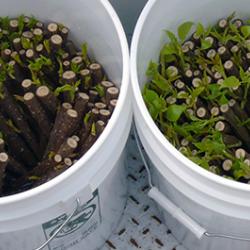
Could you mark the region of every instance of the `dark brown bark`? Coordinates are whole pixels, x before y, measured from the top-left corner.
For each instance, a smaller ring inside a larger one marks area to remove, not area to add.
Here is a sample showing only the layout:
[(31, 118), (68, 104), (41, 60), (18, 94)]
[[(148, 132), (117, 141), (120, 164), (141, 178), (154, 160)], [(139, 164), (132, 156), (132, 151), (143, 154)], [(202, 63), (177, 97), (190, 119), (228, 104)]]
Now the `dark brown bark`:
[(110, 111), (106, 109), (101, 109), (99, 112), (99, 116), (100, 120), (101, 120), (106, 123), (107, 123), (111, 115)]
[(89, 96), (85, 93), (81, 92), (79, 92), (76, 97), (74, 108), (77, 112), (79, 116), (79, 120), (81, 120), (86, 112), (87, 112), (87, 104), (89, 100)]
[(2, 191), (4, 181), (5, 173), (8, 162), (8, 156), (5, 152), (1, 152), (3, 153), (0, 153), (0, 194)]
[(92, 74), (93, 82), (95, 85), (99, 83), (101, 83), (101, 80), (102, 82), (104, 76), (102, 66), (100, 64), (96, 63), (93, 63), (89, 65), (89, 68)]
[(0, 139), (0, 152), (6, 151), (5, 150), (5, 142), (1, 137)]
[(5, 137), (5, 141), (6, 141), (8, 147), (8, 151), (13, 155), (17, 155), (15, 156), (24, 163), (28, 168), (32, 167), (37, 164), (36, 163), (36, 158), (19, 135), (10, 128), (5, 122), (5, 118), (0, 113), (0, 129), (3, 133)]
[(13, 44), (14, 48), (16, 51), (20, 51), (22, 49), (21, 40), (19, 37), (17, 39), (16, 37), (13, 41)]
[(13, 98), (5, 88), (4, 93), (4, 98), (0, 101), (0, 105), (2, 109), (14, 123), (21, 132), (21, 134), (24, 138), (26, 142), (30, 147), (37, 157), (39, 157), (39, 147), (34, 135), (29, 126), (23, 114), (19, 108), (17, 104)]
[(61, 36), (57, 34), (55, 34), (51, 36), (50, 41), (51, 46), (52, 50), (56, 51), (57, 50), (62, 47), (63, 40)]
[(23, 92), (25, 93), (30, 92), (34, 92), (36, 91), (36, 87), (30, 79), (24, 79), (21, 84), (22, 88), (23, 88)]
[(70, 137), (71, 138), (69, 138), (62, 144), (57, 152), (57, 154), (61, 155), (63, 157), (61, 158), (70, 157), (76, 149), (78, 145), (78, 144), (74, 139)]
[(40, 86), (36, 91), (36, 95), (41, 102), (43, 106), (49, 113), (54, 120), (57, 110), (58, 101), (56, 97), (50, 90), (47, 86)]
[(109, 106), (109, 110), (112, 114), (117, 104), (117, 99), (114, 99), (110, 101)]
[(50, 152), (57, 152), (62, 144), (64, 142), (65, 138), (69, 137), (73, 134), (76, 129), (78, 125), (78, 112), (72, 109), (70, 109), (65, 112), (66, 111), (62, 111), (61, 118), (60, 117), (61, 122), (55, 122), (55, 123), (51, 132), (49, 140), (47, 150), (45, 151)]
[(107, 89), (106, 96), (106, 103), (109, 104), (111, 100), (116, 99), (118, 99), (119, 93), (119, 89), (116, 87), (111, 87)]
[(43, 135), (47, 138), (48, 138), (50, 133), (51, 127), (52, 127), (47, 115), (45, 111), (39, 102), (34, 94), (35, 93), (29, 92), (24, 95), (24, 102), (28, 108), (32, 116), (37, 123)]
[(84, 69), (80, 71), (80, 76), (82, 83), (82, 85), (80, 85), (80, 89), (83, 90), (89, 89), (92, 85), (93, 83), (90, 70), (88, 69)]

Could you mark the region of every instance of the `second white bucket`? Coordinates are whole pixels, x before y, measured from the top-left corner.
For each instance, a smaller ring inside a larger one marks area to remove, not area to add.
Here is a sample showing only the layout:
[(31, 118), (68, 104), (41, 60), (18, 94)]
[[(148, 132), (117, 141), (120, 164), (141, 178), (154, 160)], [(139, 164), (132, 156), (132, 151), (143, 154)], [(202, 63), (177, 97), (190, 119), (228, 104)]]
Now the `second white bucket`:
[(146, 70), (150, 60), (157, 60), (161, 48), (166, 41), (165, 29), (176, 31), (178, 26), (185, 21), (201, 22), (205, 24), (216, 22), (221, 17), (230, 15), (235, 10), (240, 17), (249, 17), (250, 7), (248, 0), (223, 0), (219, 1), (213, 0), (205, 0), (201, 1), (193, 0), (149, 0), (140, 17), (133, 36), (131, 52), (131, 72), (133, 92), (133, 104), (136, 126), (143, 145), (153, 165), (152, 171), (154, 187), (150, 190), (149, 195), (161, 206), (167, 225), (179, 241), (190, 250), (217, 250), (221, 249), (234, 250), (250, 250), (250, 186), (225, 179), (215, 175), (201, 168), (178, 152), (162, 134), (153, 121), (145, 105), (141, 94), (141, 90), (146, 82)]
[(72, 39), (78, 43), (87, 42), (90, 50), (90, 55), (102, 64), (110, 80), (120, 85), (120, 94), (116, 108), (105, 130), (88, 152), (69, 169), (54, 179), (36, 188), (16, 195), (0, 198), (0, 250), (33, 250), (37, 249), (52, 250), (89, 250), (100, 249), (115, 228), (124, 210), (127, 190), (126, 184), (124, 148), (129, 134), (132, 116), (129, 88), (129, 55), (127, 41), (123, 29), (117, 16), (110, 3), (106, 0), (75, 0), (71, 1), (63, 0), (39, 0), (35, 1), (29, 0), (1, 0), (0, 16), (16, 17), (22, 14), (27, 15), (33, 15), (39, 19), (46, 21), (51, 20), (64, 24), (70, 28)]

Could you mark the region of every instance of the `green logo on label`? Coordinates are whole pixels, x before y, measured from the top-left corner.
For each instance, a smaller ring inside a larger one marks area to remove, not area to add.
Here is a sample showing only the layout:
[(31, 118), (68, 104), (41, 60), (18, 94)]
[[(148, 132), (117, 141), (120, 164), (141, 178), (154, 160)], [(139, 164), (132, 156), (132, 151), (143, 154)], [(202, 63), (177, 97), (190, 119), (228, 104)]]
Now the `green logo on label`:
[[(63, 237), (74, 232), (84, 225), (91, 217), (94, 213), (96, 209), (96, 205), (92, 205), (90, 206), (85, 208), (73, 217), (71, 221), (60, 231), (56, 237), (57, 238)], [(50, 232), (50, 236), (52, 236), (58, 229), (61, 225), (58, 225), (54, 230)], [(65, 219), (66, 221), (66, 218)]]
[[(93, 193), (93, 197), (88, 202), (81, 206), (70, 221), (64, 226), (53, 240), (49, 244), (49, 250), (62, 250), (71, 249), (72, 246), (78, 244), (91, 234), (95, 230), (96, 230), (98, 226), (101, 221), (101, 215), (99, 199), (98, 190)], [(49, 239), (60, 227), (67, 219), (68, 215), (65, 213), (43, 224), (42, 226), (46, 239)]]

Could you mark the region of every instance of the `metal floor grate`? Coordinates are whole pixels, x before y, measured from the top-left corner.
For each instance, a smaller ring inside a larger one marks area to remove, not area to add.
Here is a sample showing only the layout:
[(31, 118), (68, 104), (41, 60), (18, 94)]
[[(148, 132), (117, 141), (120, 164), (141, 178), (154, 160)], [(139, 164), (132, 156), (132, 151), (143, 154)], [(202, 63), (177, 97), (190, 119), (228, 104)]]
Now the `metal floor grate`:
[(162, 223), (160, 214), (154, 202), (148, 198), (147, 193), (149, 187), (145, 168), (140, 160), (140, 156), (136, 148), (135, 142), (132, 135), (128, 143), (128, 174), (127, 179), (128, 183), (129, 195), (127, 205), (120, 223), (114, 233), (106, 243), (102, 250), (134, 250), (138, 249), (147, 250), (186, 250), (183, 246), (177, 242), (169, 229)]

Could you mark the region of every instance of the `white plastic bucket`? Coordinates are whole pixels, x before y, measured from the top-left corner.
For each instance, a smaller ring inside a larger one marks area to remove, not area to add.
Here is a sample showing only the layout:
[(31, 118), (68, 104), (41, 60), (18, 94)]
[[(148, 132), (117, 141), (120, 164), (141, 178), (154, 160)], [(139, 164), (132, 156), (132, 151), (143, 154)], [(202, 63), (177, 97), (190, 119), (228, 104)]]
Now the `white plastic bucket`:
[(110, 79), (121, 87), (120, 94), (117, 106), (107, 126), (101, 136), (89, 151), (76, 163), (69, 169), (51, 181), (31, 190), (11, 196), (0, 198), (0, 250), (33, 250), (38, 248), (52, 236), (69, 215), (75, 211), (78, 202), (78, 209), (71, 220), (58, 234), (45, 249), (58, 250), (99, 249), (103, 244), (117, 224), (125, 206), (126, 198), (126, 178), (124, 170), (125, 158), (124, 148), (129, 133), (132, 115), (129, 90), (129, 56), (127, 42), (123, 29), (117, 16), (109, 2), (105, 0), (59, 0), (11, 0), (7, 1), (1, 0), (0, 16), (17, 16), (21, 14), (32, 15), (42, 20), (51, 20), (63, 23), (70, 28), (72, 39), (80, 43), (85, 41), (89, 44), (90, 55), (97, 59), (104, 67)]
[(132, 39), (131, 56), (131, 71), (133, 94), (133, 104), (136, 126), (143, 145), (153, 165), (152, 171), (153, 175), (153, 184), (157, 187), (150, 190), (149, 195), (160, 204), (163, 209), (166, 222), (179, 241), (190, 250), (216, 250), (220, 249), (235, 250), (250, 250), (250, 185), (234, 182), (215, 175), (201, 168), (177, 151), (162, 134), (153, 121), (145, 105), (141, 94), (141, 90), (146, 81), (145, 73), (150, 60), (158, 60), (160, 49), (166, 41), (165, 29), (176, 31), (178, 25), (187, 20), (207, 24), (216, 22), (220, 17), (227, 16), (236, 11), (239, 17), (249, 17), (250, 7), (248, 0), (240, 0), (236, 1), (230, 0), (204, 0), (200, 1), (194, 0), (187, 1), (183, 0), (149, 0), (139, 19)]

